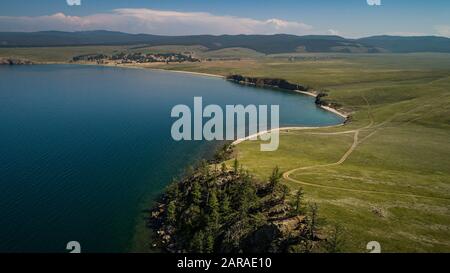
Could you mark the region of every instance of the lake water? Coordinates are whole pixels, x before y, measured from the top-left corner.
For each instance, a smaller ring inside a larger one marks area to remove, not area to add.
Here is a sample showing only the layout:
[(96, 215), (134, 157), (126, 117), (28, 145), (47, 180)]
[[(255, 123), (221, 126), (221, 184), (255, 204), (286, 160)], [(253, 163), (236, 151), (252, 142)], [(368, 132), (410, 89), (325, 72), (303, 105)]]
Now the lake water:
[(68, 241), (80, 241), (83, 252), (123, 252), (129, 249), (137, 223), (141, 221), (140, 212), (146, 206), (145, 201), (156, 195), (178, 174), (189, 164), (205, 156), (210, 156), (218, 142), (174, 142), (169, 134), (173, 120), (169, 114), (174, 105), (181, 104), (193, 105), (193, 96), (203, 96), (203, 104), (280, 104), (280, 124), (286, 125), (322, 126), (342, 123), (342, 118), (314, 106), (314, 98), (288, 92), (240, 86), (218, 78), (196, 76), (170, 72), (90, 66), (60, 65), (40, 66), (0, 66), (0, 252), (66, 252), (65, 248)]

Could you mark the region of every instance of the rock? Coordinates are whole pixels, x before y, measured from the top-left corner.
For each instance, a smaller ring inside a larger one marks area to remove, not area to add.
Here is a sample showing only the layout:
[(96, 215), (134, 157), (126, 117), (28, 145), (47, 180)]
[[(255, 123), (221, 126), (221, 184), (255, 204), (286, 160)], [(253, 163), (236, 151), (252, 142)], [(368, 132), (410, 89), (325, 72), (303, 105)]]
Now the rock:
[(373, 213), (379, 217), (382, 218), (386, 217), (386, 213), (383, 209), (376, 207), (372, 206), (374, 207), (371, 207), (371, 209), (372, 213)]
[(328, 94), (323, 92), (321, 92), (316, 96), (315, 103), (317, 105), (327, 106), (328, 104), (327, 102), (323, 100), (323, 98), (328, 96)]
[(305, 220), (305, 216), (301, 215), (300, 215), (282, 220), (275, 222), (281, 234), (287, 235), (291, 232), (295, 230), (297, 230), (301, 227)]
[(261, 253), (270, 252), (270, 250), (275, 241), (279, 238), (281, 234), (279, 228), (274, 224), (270, 223), (261, 227), (248, 236), (243, 242), (243, 247), (246, 252), (255, 253)]
[(316, 238), (314, 239), (318, 240), (322, 240), (321, 241), (325, 240), (329, 239), (328, 238), (327, 234), (326, 234), (322, 232), (318, 232), (315, 234)]
[(272, 204), (272, 207), (269, 209), (268, 214), (271, 218), (275, 218), (284, 217), (288, 211), (289, 212), (291, 210), (291, 206), (289, 204), (285, 203), (280, 203), (282, 204)]

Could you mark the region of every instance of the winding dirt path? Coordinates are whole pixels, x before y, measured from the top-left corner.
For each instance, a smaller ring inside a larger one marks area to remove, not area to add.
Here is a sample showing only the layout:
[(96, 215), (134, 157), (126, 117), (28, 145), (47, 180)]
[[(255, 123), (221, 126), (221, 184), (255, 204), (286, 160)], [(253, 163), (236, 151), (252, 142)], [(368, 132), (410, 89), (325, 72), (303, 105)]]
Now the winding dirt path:
[[(373, 116), (371, 112), (371, 107), (367, 99), (363, 97), (367, 104), (369, 110), (368, 112), (370, 123), (367, 125), (358, 129), (346, 131), (339, 132), (323, 133), (312, 133), (310, 134), (330, 135), (353, 134), (353, 142), (351, 146), (338, 161), (333, 163), (309, 166), (301, 167), (289, 170), (283, 173), (283, 178), (289, 181), (299, 184), (316, 187), (322, 188), (361, 193), (378, 194), (400, 196), (405, 197), (422, 198), (444, 200), (448, 201), (450, 198), (427, 196), (418, 195), (398, 192), (378, 191), (372, 190), (364, 190), (341, 187), (316, 184), (304, 182), (290, 177), (293, 173), (303, 170), (307, 170), (311, 169), (327, 167), (336, 166), (343, 164), (353, 152), (357, 147), (360, 144), (367, 139), (375, 134), (379, 130), (383, 127), (379, 126), (376, 126), (375, 130), (361, 140), (359, 140), (359, 133), (363, 130), (371, 129), (374, 125), (374, 121)], [(383, 124), (387, 122), (383, 122)]]

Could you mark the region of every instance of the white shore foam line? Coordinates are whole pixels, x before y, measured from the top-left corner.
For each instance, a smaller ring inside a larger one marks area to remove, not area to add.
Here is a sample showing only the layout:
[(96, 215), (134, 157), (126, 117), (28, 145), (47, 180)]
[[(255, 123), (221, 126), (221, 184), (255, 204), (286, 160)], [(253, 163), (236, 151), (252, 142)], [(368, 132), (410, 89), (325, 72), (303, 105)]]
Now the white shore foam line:
[(315, 97), (317, 97), (317, 94), (311, 92), (296, 90), (292, 90), (295, 92), (310, 96)]
[[(346, 119), (348, 118), (348, 115), (344, 114), (333, 108), (326, 106), (324, 106), (320, 105), (319, 107), (327, 111), (331, 112), (340, 116)], [(296, 90), (289, 90), (291, 91), (305, 95), (311, 96), (316, 98), (318, 95), (315, 93), (306, 91)], [(252, 83), (247, 83), (246, 81), (245, 85), (252, 85), (256, 86), (256, 84)], [(225, 78), (224, 76), (223, 78)], [(239, 83), (241, 83), (240, 81)]]
[(68, 64), (89, 65), (94, 66), (113, 67), (122, 68), (141, 69), (145, 69), (159, 71), (166, 72), (170, 72), (188, 74), (202, 76), (212, 77), (216, 78), (220, 78), (224, 79), (226, 77), (225, 76), (214, 74), (187, 71), (179, 70), (172, 70), (160, 68), (152, 67), (141, 66), (134, 64), (119, 64), (111, 63), (107, 64), (87, 63), (78, 63), (58, 62), (44, 62), (38, 64)]
[(348, 115), (346, 115), (333, 108), (326, 106), (321, 106), (323, 105), (319, 106), (323, 109), (336, 114), (346, 119), (348, 118)]
[(197, 72), (188, 71), (178, 70), (173, 70), (160, 68), (144, 66), (141, 66), (133, 64), (128, 65), (124, 65), (118, 64), (120, 65), (104, 65), (107, 66), (123, 67), (127, 68), (146, 69), (165, 72), (170, 72), (186, 74), (194, 75), (211, 77), (220, 78), (225, 78), (225, 76), (213, 74)]
[(262, 135), (265, 134), (270, 133), (274, 131), (279, 131), (298, 130), (309, 130), (322, 129), (339, 127), (344, 125), (342, 122), (341, 124), (329, 126), (309, 127), (282, 127), (264, 131), (242, 138), (236, 140), (230, 145), (237, 145), (245, 141), (252, 139), (257, 139), (257, 137)]
[[(338, 115), (346, 119), (348, 118), (348, 115), (344, 114), (337, 110), (333, 108), (326, 106), (321, 105), (320, 108)], [(294, 90), (294, 92), (295, 92), (310, 96), (317, 97), (317, 94), (312, 92), (302, 91), (298, 90)]]
[(186, 74), (196, 75), (201, 76), (205, 76), (219, 78), (225, 78), (225, 76), (218, 75), (214, 74), (203, 73), (199, 72), (194, 72), (178, 70), (172, 70), (157, 68), (146, 67), (142, 67), (142, 68), (154, 70), (169, 72), (181, 73)]

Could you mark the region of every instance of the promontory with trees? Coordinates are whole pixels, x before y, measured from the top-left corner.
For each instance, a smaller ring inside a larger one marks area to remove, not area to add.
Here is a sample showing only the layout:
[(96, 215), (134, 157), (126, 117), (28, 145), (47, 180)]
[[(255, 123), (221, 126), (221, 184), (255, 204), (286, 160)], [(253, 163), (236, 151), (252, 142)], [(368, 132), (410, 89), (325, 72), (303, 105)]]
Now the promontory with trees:
[(319, 218), (317, 204), (305, 204), (303, 189), (292, 193), (286, 185), (280, 184), (281, 174), (278, 168), (274, 169), (271, 176), (265, 181), (256, 180), (249, 172), (242, 167), (236, 158), (231, 166), (217, 162), (225, 156), (231, 154), (232, 147), (227, 145), (218, 151), (218, 155), (215, 160), (210, 162), (202, 161), (197, 167), (188, 169), (183, 177), (170, 184), (151, 212), (148, 222), (150, 228), (154, 231), (155, 235), (153, 246), (159, 250), (174, 253), (248, 253), (279, 252), (283, 253), (328, 252), (340, 252), (343, 241), (338, 226), (334, 230), (325, 232), (321, 227), (323, 220)]
[(247, 85), (253, 85), (261, 87), (272, 87), (277, 88), (294, 91), (308, 91), (310, 87), (303, 85), (291, 83), (283, 79), (266, 78), (258, 77), (248, 77), (236, 74), (234, 74), (226, 77), (227, 80), (235, 82), (240, 84)]

